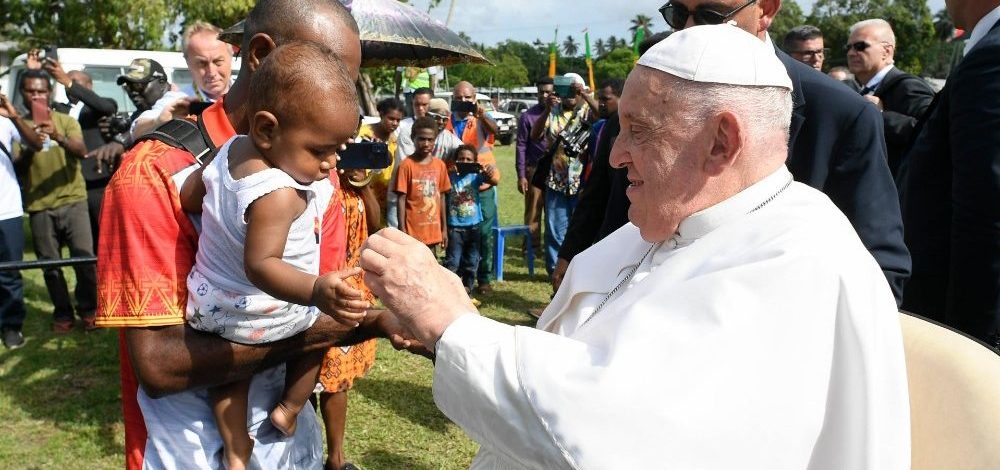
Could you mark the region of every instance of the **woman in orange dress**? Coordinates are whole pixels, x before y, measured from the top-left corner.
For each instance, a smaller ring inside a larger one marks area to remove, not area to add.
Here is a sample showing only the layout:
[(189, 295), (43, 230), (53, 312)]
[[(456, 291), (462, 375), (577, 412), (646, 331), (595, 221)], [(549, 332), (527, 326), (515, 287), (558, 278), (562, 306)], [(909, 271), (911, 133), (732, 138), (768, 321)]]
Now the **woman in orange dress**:
[[(373, 339), (356, 345), (347, 347), (334, 347), (327, 351), (319, 375), (319, 382), (322, 387), (320, 402), (326, 432), (328, 456), (325, 468), (329, 470), (352, 470), (358, 468), (345, 460), (343, 448), (348, 397), (346, 392), (351, 389), (355, 379), (365, 376), (374, 363), (377, 341)], [(363, 171), (351, 171), (341, 174), (338, 189), (345, 221), (346, 243), (346, 258), (338, 269), (359, 266), (361, 248), (369, 233), (368, 221), (373, 213), (378, 214), (379, 209), (372, 190), (367, 184), (367, 179)], [(363, 273), (349, 279), (352, 286), (364, 291), (368, 302), (374, 302), (374, 295), (364, 286)]]

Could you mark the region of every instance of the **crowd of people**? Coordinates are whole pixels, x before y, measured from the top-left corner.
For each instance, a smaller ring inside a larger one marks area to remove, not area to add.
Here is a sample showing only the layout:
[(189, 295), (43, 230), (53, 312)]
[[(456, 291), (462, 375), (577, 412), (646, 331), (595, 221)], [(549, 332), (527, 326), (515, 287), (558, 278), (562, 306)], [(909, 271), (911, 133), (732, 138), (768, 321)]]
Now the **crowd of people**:
[[(537, 79), (537, 104), (519, 115), (515, 151), (516, 182), (503, 179), (493, 150), (498, 126), (476, 99), (475, 83), (458, 82), (450, 103), (419, 87), (406, 103), (391, 97), (378, 103), (379, 122), (359, 126), (356, 83), (362, 56), (357, 25), (342, 3), (329, 0), (260, 0), (247, 18), (241, 44), (226, 44), (217, 26), (195, 21), (183, 33), (182, 47), (194, 84), (179, 89), (154, 59), (137, 58), (117, 80), (137, 109), (126, 121), (118, 117), (116, 101), (98, 96), (86, 71), (64, 71), (58, 60), (31, 51), (19, 84), (24, 109), (0, 97), (0, 261), (22, 260), (26, 212), (38, 259), (97, 256), (97, 265), (77, 265), (73, 297), (59, 267), (44, 270), (56, 333), (119, 327), (128, 468), (353, 468), (342, 451), (348, 390), (375, 362), (375, 337), (388, 338), (393, 346), (436, 358), (434, 396), (439, 407), (483, 446), (474, 468), (586, 468), (657, 463), (701, 467), (764, 466), (780, 453), (790, 468), (906, 468), (909, 457), (907, 394), (897, 308), (935, 319), (1000, 350), (1000, 206), (988, 203), (999, 196), (1000, 1), (948, 0), (954, 22), (971, 32), (963, 58), (941, 92), (893, 65), (897, 38), (885, 19), (861, 20), (849, 29), (846, 66), (824, 72), (824, 33), (808, 24), (791, 29), (777, 47), (767, 32), (781, 0), (671, 0), (659, 10), (672, 31), (647, 38), (632, 74), (601, 81), (592, 91), (577, 73)], [(554, 297), (532, 330), (478, 317), (476, 296), (491, 293), (499, 184), (514, 184), (524, 197), (524, 223), (544, 258)], [(23, 346), (24, 291), (18, 271), (0, 271), (2, 343), (12, 350)], [(336, 154), (355, 141), (384, 143), (391, 158), (388, 168), (338, 170)], [(327, 444), (325, 458), (314, 408), (306, 404), (318, 384)], [(69, 103), (52, 103), (53, 82), (63, 85)], [(711, 439), (742, 452), (703, 452)], [(243, 68), (232, 78), (234, 46), (239, 48)], [(774, 420), (768, 433), (758, 433), (760, 415)]]

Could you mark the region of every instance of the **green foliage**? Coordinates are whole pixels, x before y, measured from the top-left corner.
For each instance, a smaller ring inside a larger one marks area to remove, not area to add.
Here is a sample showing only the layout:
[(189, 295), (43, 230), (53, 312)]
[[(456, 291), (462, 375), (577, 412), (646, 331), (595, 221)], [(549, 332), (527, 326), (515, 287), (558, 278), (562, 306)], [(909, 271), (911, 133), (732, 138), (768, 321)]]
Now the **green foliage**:
[(1, 33), (4, 37), (19, 42), (25, 48), (48, 44), (64, 47), (81, 47), (159, 50), (170, 44), (179, 45), (178, 17), (186, 21), (205, 20), (225, 28), (244, 18), (254, 4), (254, 0), (218, 0), (211, 2), (196, 0), (104, 0), (100, 1), (66, 0), (55, 2), (48, 0), (0, 0), (0, 24), (6, 25)]
[(498, 52), (496, 48), (488, 48), (485, 52), (486, 57), (495, 65), (479, 64), (458, 64), (448, 68), (449, 81), (453, 84), (463, 80), (472, 83), (478, 87), (487, 87), (491, 86), (508, 89), (529, 85), (531, 81), (529, 78), (528, 71), (520, 57), (510, 52)]
[(883, 18), (891, 24), (897, 39), (895, 58), (895, 66), (911, 73), (919, 74), (923, 73), (923, 61), (935, 35), (934, 23), (929, 8), (924, 0), (818, 0), (806, 21), (818, 27), (823, 31), (825, 45), (831, 50), (825, 61), (828, 66), (846, 65), (846, 53), (843, 47), (848, 41), (850, 26), (858, 21), (874, 18)]
[(776, 44), (780, 45), (788, 31), (795, 27), (806, 24), (806, 18), (800, 6), (793, 0), (789, 0), (786, 2), (782, 2), (779, 12), (768, 29), (771, 38)]
[(596, 61), (595, 66), (595, 81), (600, 82), (609, 78), (619, 78), (624, 79), (633, 68), (636, 58), (631, 48), (616, 48)]
[(640, 29), (644, 31), (644, 37), (648, 37), (652, 35), (650, 28), (652, 24), (652, 18), (646, 15), (642, 14), (637, 14), (635, 18), (631, 20), (631, 26), (629, 30), (634, 38), (635, 33)]

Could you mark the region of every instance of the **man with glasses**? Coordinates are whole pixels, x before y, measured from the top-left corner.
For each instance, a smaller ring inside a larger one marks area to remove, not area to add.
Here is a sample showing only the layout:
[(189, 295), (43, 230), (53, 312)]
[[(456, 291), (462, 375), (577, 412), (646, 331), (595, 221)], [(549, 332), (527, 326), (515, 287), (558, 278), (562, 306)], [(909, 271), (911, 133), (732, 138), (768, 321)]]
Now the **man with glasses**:
[(876, 106), (882, 113), (884, 124), (889, 166), (894, 177), (898, 178), (905, 152), (915, 137), (914, 130), (919, 119), (926, 111), (934, 97), (934, 90), (922, 79), (902, 71), (893, 66), (896, 38), (889, 23), (881, 19), (869, 19), (854, 24), (851, 28), (848, 42), (846, 46), (848, 65), (860, 87), (859, 93)]
[(815, 26), (807, 25), (802, 25), (792, 29), (784, 36), (782, 49), (795, 59), (820, 71), (822, 70), (826, 49), (824, 49), (824, 39), (821, 30)]
[[(897, 193), (887, 162), (882, 119), (876, 108), (846, 87), (776, 49), (775, 53), (784, 66), (793, 83), (792, 95), (794, 107), (791, 126), (788, 166), (797, 181), (805, 183), (824, 192), (851, 221), (864, 244), (880, 265), (899, 303), (902, 297), (903, 286), (910, 272), (910, 258), (902, 237), (902, 224)], [(780, 0), (672, 0), (659, 9), (668, 24), (677, 31), (696, 25), (730, 23), (770, 44), (771, 40), (767, 32), (781, 6)]]

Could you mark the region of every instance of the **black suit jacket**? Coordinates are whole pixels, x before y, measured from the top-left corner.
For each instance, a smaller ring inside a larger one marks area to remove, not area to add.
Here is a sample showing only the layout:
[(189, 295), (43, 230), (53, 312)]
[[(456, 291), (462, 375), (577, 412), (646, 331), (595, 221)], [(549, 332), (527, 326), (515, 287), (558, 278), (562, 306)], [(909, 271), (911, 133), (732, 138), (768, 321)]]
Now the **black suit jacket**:
[[(89, 152), (106, 143), (98, 126), (98, 120), (106, 116), (114, 115), (117, 111), (117, 104), (113, 99), (101, 97), (86, 87), (75, 84), (66, 90), (67, 96), (84, 103), (78, 121), (80, 123), (86, 148)], [(110, 170), (105, 167), (102, 173), (97, 173), (97, 167), (94, 159), (84, 159), (81, 164), (81, 170), (89, 188), (105, 186), (110, 178)]]
[(919, 119), (923, 116), (933, 100), (935, 94), (933, 90), (924, 80), (893, 67), (885, 76), (873, 94), (882, 101), (884, 126), (889, 166), (894, 177), (898, 179), (903, 158), (916, 136), (914, 130)]
[(907, 310), (938, 320), (995, 345), (1000, 344), (1000, 21), (955, 68), (932, 106), (932, 110), (909, 154), (909, 171), (902, 191), (907, 243), (913, 255), (913, 275), (906, 289), (903, 306)]

